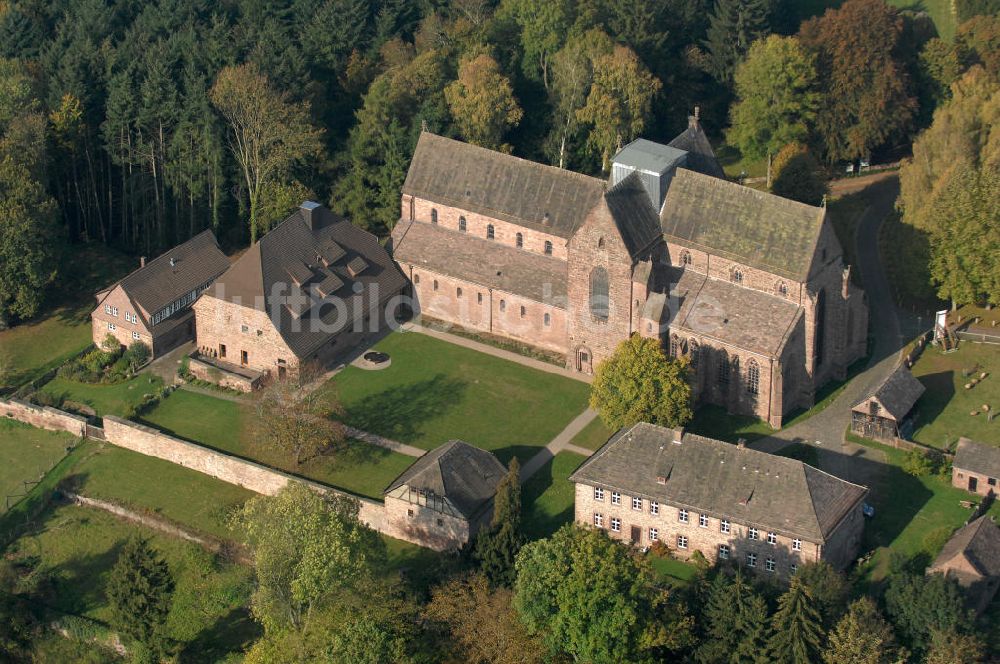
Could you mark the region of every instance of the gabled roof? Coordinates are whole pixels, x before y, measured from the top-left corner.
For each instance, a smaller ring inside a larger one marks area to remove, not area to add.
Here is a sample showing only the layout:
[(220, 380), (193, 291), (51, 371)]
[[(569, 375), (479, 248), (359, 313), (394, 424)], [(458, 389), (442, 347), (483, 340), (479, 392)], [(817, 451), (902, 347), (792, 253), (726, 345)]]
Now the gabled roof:
[(668, 241), (704, 250), (710, 253), (801, 282), (807, 280), (825, 215), (825, 209), (811, 206), (679, 167), (670, 184), (660, 215), (662, 230)]
[(397, 261), (428, 269), (436, 273), (453, 277), (562, 308), (566, 306), (567, 285), (566, 262), (558, 259), (514, 247), (429, 223), (414, 221), (401, 221), (393, 230), (393, 255)]
[(647, 423), (639, 423), (620, 431), (570, 476), (570, 481), (610, 488), (626, 493), (708, 514), (716, 518), (729, 518), (767, 530), (822, 543), (850, 511), (857, 508), (867, 493), (867, 488), (840, 479), (793, 459), (774, 455), (687, 433), (676, 442), (679, 432)]
[(955, 532), (945, 545), (931, 566), (931, 571), (944, 571), (963, 558), (982, 577), (1000, 577), (1000, 528), (987, 515), (983, 515)]
[(896, 421), (902, 420), (910, 411), (925, 389), (922, 383), (912, 375), (905, 366), (901, 365), (870, 393), (852, 407), (856, 409), (864, 408), (866, 413), (868, 402), (873, 398), (878, 399), (884, 411)]
[(962, 436), (959, 440), (953, 462), (953, 467), (978, 473), (1000, 479), (1000, 447), (976, 442)]
[(489, 501), (493, 498), (500, 482), (508, 471), (492, 453), (458, 440), (452, 440), (419, 458), (386, 489), (384, 493), (388, 494), (405, 485), (411, 490), (422, 492), (444, 499), (462, 515), (470, 519)]
[(403, 187), (404, 193), (484, 215), (568, 239), (598, 201), (605, 188), (604, 180), (545, 165), (429, 133), (424, 131), (420, 136)]
[[(301, 359), (316, 350), (347, 325), (369, 313), (370, 293), (377, 289), (378, 300), (383, 301), (399, 292), (407, 282), (386, 250), (373, 235), (353, 225), (324, 207), (315, 204), (311, 210), (298, 209), (254, 244), (206, 291), (206, 295), (266, 312), (293, 353)], [(348, 267), (360, 257), (365, 261), (366, 268), (358, 274)], [(339, 300), (343, 307), (321, 302), (326, 298)], [(307, 212), (315, 220), (311, 227), (307, 220)]]
[(643, 250), (659, 239), (661, 233), (658, 216), (642, 183), (637, 172), (633, 172), (605, 193), (604, 198), (622, 238), (631, 257), (636, 260)]
[[(229, 268), (230, 262), (221, 250), (211, 230), (205, 230), (187, 241), (169, 250), (123, 278), (118, 283), (135, 304), (140, 307), (151, 316), (181, 297), (211, 281)], [(109, 293), (113, 286), (101, 293)]]
[(688, 152), (687, 166), (692, 170), (717, 178), (726, 179), (725, 174), (715, 155), (710, 143), (700, 124), (696, 114), (688, 118), (689, 122), (688, 127), (670, 142), (668, 146)]

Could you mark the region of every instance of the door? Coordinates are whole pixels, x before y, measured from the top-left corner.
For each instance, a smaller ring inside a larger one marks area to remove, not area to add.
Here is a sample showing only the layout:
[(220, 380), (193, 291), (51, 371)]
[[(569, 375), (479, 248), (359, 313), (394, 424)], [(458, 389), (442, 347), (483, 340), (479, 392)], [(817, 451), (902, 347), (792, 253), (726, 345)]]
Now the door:
[(286, 366), (282, 365), (278, 365), (278, 378), (281, 380), (285, 379), (287, 374)]
[(972, 477), (970, 476), (968, 480), (968, 490), (971, 492), (976, 492), (977, 490), (978, 481), (976, 477)]
[(641, 526), (631, 525), (630, 539), (633, 544), (639, 544), (641, 539)]
[(246, 365), (248, 364), (248, 351), (242, 349), (241, 354), (241, 364), (245, 366)]
[(224, 344), (220, 344), (219, 347), (219, 356), (222, 360), (226, 358), (226, 345)]
[(579, 348), (577, 355), (577, 370), (584, 373), (588, 374), (592, 373), (592, 362), (590, 350), (586, 348)]

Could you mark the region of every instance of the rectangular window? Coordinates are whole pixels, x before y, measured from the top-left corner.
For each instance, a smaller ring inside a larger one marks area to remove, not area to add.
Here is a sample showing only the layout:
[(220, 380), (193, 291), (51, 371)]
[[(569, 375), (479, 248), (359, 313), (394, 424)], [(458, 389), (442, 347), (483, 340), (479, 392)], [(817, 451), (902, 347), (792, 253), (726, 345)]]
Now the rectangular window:
[(111, 308), (110, 304), (105, 304), (104, 309), (106, 314), (110, 315), (111, 313)]
[(797, 538), (793, 540), (792, 545), (792, 549), (796, 551), (801, 551), (801, 540)]
[(108, 322), (107, 326), (109, 331), (114, 331), (116, 330), (116, 326), (114, 323)]
[(140, 336), (138, 332), (134, 331), (132, 333), (132, 338), (135, 340), (139, 340), (140, 338)]
[(407, 516), (412, 518), (414, 516), (414, 512), (413, 509), (408, 509), (407, 512)]
[(765, 561), (765, 570), (768, 572), (775, 572), (775, 562), (773, 558), (768, 557)]
[(678, 514), (678, 521), (682, 523), (688, 523), (688, 511), (685, 509), (679, 509)]
[(612, 491), (611, 500), (612, 504), (617, 505), (621, 505), (621, 494), (616, 491)]
[(752, 568), (756, 567), (756, 562), (757, 556), (753, 553), (746, 553), (746, 563), (748, 567)]
[(680, 549), (687, 549), (688, 542), (687, 537), (682, 535), (677, 535), (677, 547)]
[(719, 544), (718, 549), (718, 555), (719, 559), (729, 559), (730, 554), (730, 550), (728, 544)]
[(598, 513), (594, 513), (594, 523), (595, 527), (599, 528), (603, 528), (603, 515)]
[(659, 505), (657, 501), (650, 501), (650, 513), (654, 515), (658, 515), (659, 511)]
[(703, 528), (707, 528), (708, 526), (708, 519), (707, 515), (703, 514), (699, 515), (699, 526)]
[(244, 333), (248, 333), (249, 329), (247, 325), (243, 324), (245, 325), (241, 325), (241, 332)]
[(604, 489), (599, 487), (594, 487), (594, 499), (598, 501), (604, 501)]
[(730, 522), (723, 518), (720, 522), (720, 532), (726, 534), (730, 533)]
[(757, 529), (753, 527), (752, 527), (748, 529), (748, 538), (751, 540), (757, 540), (759, 534)]
[(777, 541), (777, 538), (776, 533), (772, 532), (768, 532), (767, 537), (767, 543), (771, 545), (776, 545)]
[(652, 542), (658, 541), (658, 529), (656, 528), (650, 528), (649, 531), (649, 540)]
[(611, 518), (611, 531), (616, 532), (620, 532), (621, 526), (621, 522), (619, 518)]
[(483, 297), (482, 293), (477, 293), (477, 302), (478, 304), (482, 304), (483, 302)]
[(113, 306), (112, 309), (112, 315), (117, 317), (118, 315), (118, 308)]
[(987, 484), (990, 486), (996, 486), (997, 484), (997, 479), (995, 478), (990, 477), (989, 479), (988, 477)]
[(642, 511), (643, 507), (643, 502), (642, 498), (638, 497), (632, 497), (632, 510)]

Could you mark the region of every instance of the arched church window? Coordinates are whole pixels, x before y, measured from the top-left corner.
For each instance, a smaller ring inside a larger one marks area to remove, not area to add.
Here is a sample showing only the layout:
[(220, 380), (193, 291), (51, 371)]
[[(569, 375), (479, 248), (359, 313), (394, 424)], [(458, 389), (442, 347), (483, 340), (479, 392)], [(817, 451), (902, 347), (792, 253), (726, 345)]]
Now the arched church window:
[(486, 237), (491, 240), (495, 239), (495, 230), (494, 225), (490, 224), (487, 226), (487, 230)]
[(431, 223), (433, 224), (437, 224), (438, 222), (438, 212), (436, 208), (432, 208), (431, 213)]
[(465, 217), (464, 216), (460, 216), (459, 221), (459, 229), (462, 233), (467, 231), (467, 222)]
[(755, 360), (751, 359), (748, 364), (747, 377), (747, 389), (750, 394), (755, 395), (759, 394), (760, 374), (760, 368), (758, 364)]
[(821, 365), (823, 361), (825, 337), (825, 290), (821, 289), (817, 295), (816, 303), (815, 324), (815, 338), (814, 342), (815, 362), (817, 366)]
[(607, 320), (609, 316), (609, 284), (607, 271), (602, 267), (595, 267), (591, 273), (590, 278), (590, 309), (593, 316), (599, 319)]
[(727, 353), (724, 351), (720, 351), (717, 369), (717, 383), (724, 386), (729, 384), (730, 368), (730, 362)]
[(519, 232), (517, 233), (516, 234), (516, 247), (519, 248), (523, 248), (523, 234)]
[(690, 251), (685, 250), (681, 254), (681, 264), (685, 266), (692, 264), (693, 260)]
[(742, 284), (743, 280), (743, 274), (742, 270), (738, 268), (734, 268), (731, 273), (731, 281), (736, 284)]
[(553, 246), (551, 241), (545, 241), (544, 246), (544, 251), (545, 255), (547, 255), (551, 256), (553, 252)]

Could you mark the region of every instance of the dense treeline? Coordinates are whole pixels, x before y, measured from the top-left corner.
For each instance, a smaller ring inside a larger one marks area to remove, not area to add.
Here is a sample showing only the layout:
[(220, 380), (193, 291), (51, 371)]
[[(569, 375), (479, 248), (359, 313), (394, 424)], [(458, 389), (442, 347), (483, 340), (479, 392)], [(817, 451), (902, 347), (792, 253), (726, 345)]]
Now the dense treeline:
[[(399, 188), (421, 128), (579, 171), (601, 173), (617, 146), (639, 135), (664, 140), (679, 132), (694, 105), (717, 136), (732, 122), (731, 141), (752, 158), (775, 155), (787, 142), (803, 142), (823, 162), (863, 157), (880, 148), (901, 145), (926, 124), (965, 65), (935, 34), (927, 16), (902, 14), (879, 0), (851, 0), (838, 9), (810, 18), (835, 3), (768, 0), (256, 0), (60, 1), (11, 0), (0, 5), (0, 145), (11, 162), (0, 167), (0, 184), (13, 201), (2, 213), (11, 220), (0, 236), (0, 320), (16, 322), (37, 313), (46, 286), (58, 277), (56, 254), (63, 242), (99, 241), (139, 254), (154, 254), (209, 227), (230, 247), (257, 238), (306, 196), (318, 197), (360, 225), (384, 236), (398, 215)], [(970, 13), (989, 1), (963, 2)], [(759, 112), (770, 93), (778, 102)], [(775, 77), (787, 65), (791, 76)]]

